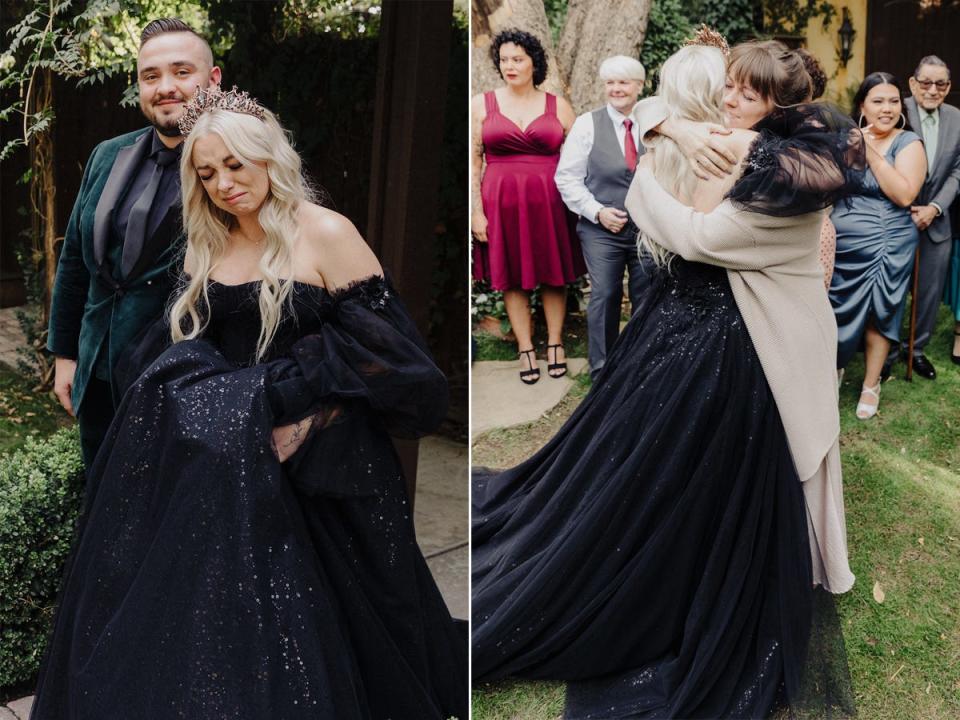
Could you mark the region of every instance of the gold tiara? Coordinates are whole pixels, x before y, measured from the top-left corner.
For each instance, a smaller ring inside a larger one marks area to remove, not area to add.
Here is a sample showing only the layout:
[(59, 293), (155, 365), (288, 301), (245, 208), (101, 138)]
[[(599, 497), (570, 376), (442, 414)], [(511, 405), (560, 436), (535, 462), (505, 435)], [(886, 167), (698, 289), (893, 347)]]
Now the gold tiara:
[(195, 96), (185, 105), (183, 113), (178, 123), (181, 134), (186, 137), (192, 130), (202, 114), (217, 109), (251, 115), (262, 121), (265, 116), (265, 109), (245, 91), (239, 91), (235, 85), (230, 92), (224, 92), (218, 85), (207, 88), (199, 88)]
[(719, 48), (725, 57), (729, 57), (730, 53), (730, 48), (725, 38), (717, 31), (702, 23), (700, 27), (692, 38), (687, 39), (684, 43), (685, 46), (694, 45), (714, 47)]

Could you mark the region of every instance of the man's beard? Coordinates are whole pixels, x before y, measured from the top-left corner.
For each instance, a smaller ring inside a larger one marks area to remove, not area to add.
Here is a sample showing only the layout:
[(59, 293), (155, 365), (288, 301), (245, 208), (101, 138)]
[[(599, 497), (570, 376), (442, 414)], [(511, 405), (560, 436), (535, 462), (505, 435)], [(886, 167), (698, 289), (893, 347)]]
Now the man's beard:
[(155, 121), (154, 120), (153, 125), (159, 134), (168, 137), (179, 137), (181, 134), (178, 123), (174, 122), (172, 126), (162, 125)]
[(144, 115), (159, 134), (168, 137), (179, 137), (181, 134), (177, 119), (169, 120), (162, 120), (157, 108), (153, 107), (150, 108), (151, 112), (147, 112), (141, 104), (141, 110)]

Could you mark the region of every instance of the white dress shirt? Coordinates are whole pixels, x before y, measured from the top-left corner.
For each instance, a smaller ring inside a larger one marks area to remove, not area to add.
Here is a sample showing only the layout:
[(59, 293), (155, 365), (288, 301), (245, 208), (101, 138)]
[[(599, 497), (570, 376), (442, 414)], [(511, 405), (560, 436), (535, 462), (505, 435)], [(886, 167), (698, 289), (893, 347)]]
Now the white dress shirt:
[[(555, 175), (555, 183), (564, 202), (570, 211), (592, 222), (596, 222), (598, 213), (604, 206), (598, 202), (585, 185), (588, 161), (594, 140), (594, 125), (591, 111), (577, 117), (565, 140)], [(605, 108), (614, 125), (616, 135), (621, 151), (624, 152), (625, 120), (632, 119), (629, 115), (623, 115), (608, 103)], [(631, 130), (635, 145), (639, 149), (639, 130), (635, 121)]]

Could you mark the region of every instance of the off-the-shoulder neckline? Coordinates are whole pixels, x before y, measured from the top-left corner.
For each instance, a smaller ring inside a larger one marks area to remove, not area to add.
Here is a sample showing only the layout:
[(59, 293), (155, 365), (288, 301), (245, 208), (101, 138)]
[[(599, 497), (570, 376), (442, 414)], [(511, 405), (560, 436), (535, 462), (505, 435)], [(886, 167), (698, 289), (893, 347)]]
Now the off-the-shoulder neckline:
[[(257, 279), (240, 283), (232, 284), (222, 282), (211, 278), (208, 283), (211, 285), (217, 285), (228, 289), (235, 288), (240, 288), (260, 284), (264, 279)], [(291, 282), (295, 285), (307, 287), (318, 290), (321, 290), (329, 293), (330, 292), (326, 286), (321, 286), (294, 279)]]
[[(331, 290), (325, 286), (321, 286), (294, 279), (291, 281), (294, 285), (323, 293), (332, 298), (342, 297), (372, 282), (384, 283), (390, 285), (386, 275), (372, 274), (354, 280), (343, 286)], [(264, 280), (258, 279), (236, 284), (227, 284), (210, 278), (209, 284), (228, 289), (240, 289), (259, 284)], [(189, 279), (189, 275), (184, 276)]]

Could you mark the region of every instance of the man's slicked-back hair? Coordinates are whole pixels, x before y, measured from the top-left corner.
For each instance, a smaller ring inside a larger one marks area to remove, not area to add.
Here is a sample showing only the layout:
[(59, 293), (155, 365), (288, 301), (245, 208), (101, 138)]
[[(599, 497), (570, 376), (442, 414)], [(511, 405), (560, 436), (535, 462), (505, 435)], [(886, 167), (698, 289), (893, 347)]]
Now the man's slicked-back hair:
[(145, 26), (141, 32), (140, 41), (141, 46), (150, 39), (161, 34), (180, 32), (187, 32), (203, 39), (192, 27), (180, 18), (159, 18), (152, 21)]
[(950, 70), (947, 64), (942, 59), (935, 55), (929, 55), (922, 58), (919, 62), (914, 72), (914, 77), (919, 78), (921, 69), (926, 65), (946, 68), (948, 80), (950, 77)]
[(148, 23), (141, 32), (140, 41), (140, 48), (142, 49), (145, 43), (154, 38), (164, 34), (173, 33), (188, 33), (199, 39), (207, 49), (208, 56), (211, 67), (213, 66), (213, 56), (212, 51), (206, 39), (195, 30), (186, 22), (179, 18), (158, 18)]

